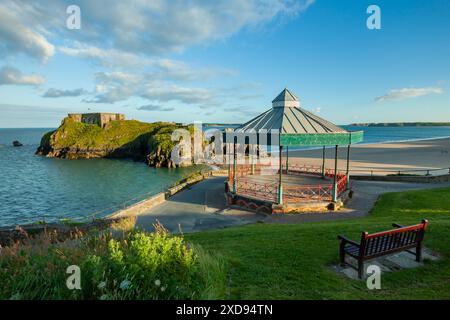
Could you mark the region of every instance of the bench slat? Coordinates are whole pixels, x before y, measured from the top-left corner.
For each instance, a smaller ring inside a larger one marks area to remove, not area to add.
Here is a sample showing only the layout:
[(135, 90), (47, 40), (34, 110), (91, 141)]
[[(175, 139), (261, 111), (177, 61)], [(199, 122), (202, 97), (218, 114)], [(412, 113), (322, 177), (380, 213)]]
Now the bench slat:
[(370, 256), (399, 249), (406, 247), (410, 247), (416, 244), (418, 239), (418, 231), (412, 230), (410, 231), (402, 232), (398, 233), (398, 232), (391, 234), (389, 233), (385, 234), (381, 234), (377, 237), (368, 237), (365, 245), (364, 256)]
[(422, 224), (412, 225), (414, 226), (403, 227), (397, 224), (393, 224), (397, 229), (371, 234), (363, 232), (361, 236), (361, 240), (359, 244), (342, 236), (338, 236), (338, 238), (341, 242), (340, 251), (340, 260), (342, 264), (349, 264), (345, 262), (345, 253), (357, 259), (358, 263), (358, 277), (362, 278), (364, 261), (392, 253), (410, 249), (416, 247), (416, 261), (421, 261), (421, 252), (423, 237), (428, 225), (428, 220), (422, 220)]
[(417, 231), (422, 230), (424, 225), (422, 224), (418, 224), (416, 225), (410, 226), (381, 232), (370, 234), (367, 235), (366, 239), (375, 238), (388, 234), (392, 234), (403, 233), (409, 231)]

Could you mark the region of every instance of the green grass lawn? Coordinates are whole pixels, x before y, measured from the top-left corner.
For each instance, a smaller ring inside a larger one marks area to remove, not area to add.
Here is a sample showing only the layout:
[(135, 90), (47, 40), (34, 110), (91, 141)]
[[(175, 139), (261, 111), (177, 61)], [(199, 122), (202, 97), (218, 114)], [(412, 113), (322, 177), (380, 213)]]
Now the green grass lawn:
[[(260, 224), (186, 235), (188, 241), (199, 244), (209, 251), (223, 256), (229, 264), (228, 294), (223, 298), (238, 299), (450, 299), (450, 188), (423, 191), (384, 194), (368, 217), (343, 221), (330, 221), (292, 225), (278, 225)], [(418, 223), (426, 217), (430, 222), (424, 243), (425, 247), (439, 254), (440, 260), (435, 262), (425, 261), (425, 266), (418, 268), (382, 274), (382, 290), (368, 290), (364, 282), (349, 279), (333, 271), (330, 266), (338, 264), (338, 246), (337, 235), (344, 234), (355, 240), (359, 240), (361, 231), (373, 232), (391, 229), (391, 224), (395, 222), (405, 225)]]

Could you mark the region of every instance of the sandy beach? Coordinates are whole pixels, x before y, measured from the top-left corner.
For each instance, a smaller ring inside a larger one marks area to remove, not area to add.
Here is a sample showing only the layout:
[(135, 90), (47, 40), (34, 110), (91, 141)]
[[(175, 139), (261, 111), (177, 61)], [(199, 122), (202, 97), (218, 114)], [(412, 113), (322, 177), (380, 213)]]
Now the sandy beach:
[[(443, 139), (425, 140), (419, 141), (355, 145), (351, 147), (350, 162), (350, 167), (354, 174), (363, 173), (370, 173), (371, 169), (376, 174), (386, 174), (391, 172), (400, 170), (404, 173), (409, 173), (404, 171), (413, 170), (436, 169), (447, 168), (444, 170), (429, 172), (432, 174), (441, 174), (449, 172), (450, 164), (450, 138)], [(322, 149), (315, 150), (289, 151), (289, 163), (296, 164), (322, 165)], [(346, 166), (347, 148), (343, 147), (339, 149), (339, 157), (338, 166), (340, 170), (345, 170)], [(325, 166), (331, 168), (334, 166), (334, 148), (326, 148), (326, 162)], [(427, 173), (426, 171), (417, 172), (417, 174)]]

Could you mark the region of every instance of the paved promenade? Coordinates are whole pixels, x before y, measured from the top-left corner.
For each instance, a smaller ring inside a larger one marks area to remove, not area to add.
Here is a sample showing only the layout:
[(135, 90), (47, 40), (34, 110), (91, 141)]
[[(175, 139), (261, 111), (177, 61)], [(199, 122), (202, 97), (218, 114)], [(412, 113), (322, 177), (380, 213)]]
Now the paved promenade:
[[(151, 230), (154, 223), (158, 221), (173, 233), (183, 232), (184, 233), (234, 226), (249, 223), (253, 219), (244, 219), (238, 214), (231, 216), (222, 213), (226, 208), (224, 189), (224, 183), (225, 177), (212, 177), (194, 185), (187, 189), (176, 194), (163, 203), (138, 216), (135, 227)], [(243, 216), (251, 215), (246, 212), (242, 212)]]
[(163, 203), (138, 216), (136, 223), (136, 227), (151, 231), (155, 222), (159, 221), (170, 231), (174, 233), (187, 233), (242, 225), (255, 222), (272, 223), (294, 223), (355, 218), (366, 216), (381, 193), (444, 187), (450, 187), (450, 183), (432, 184), (365, 181), (353, 181), (355, 193), (353, 198), (347, 203), (345, 208), (337, 212), (329, 212), (305, 214), (281, 215), (268, 215), (258, 214), (241, 210), (229, 209), (226, 206), (224, 192), (224, 177), (211, 177), (175, 195)]

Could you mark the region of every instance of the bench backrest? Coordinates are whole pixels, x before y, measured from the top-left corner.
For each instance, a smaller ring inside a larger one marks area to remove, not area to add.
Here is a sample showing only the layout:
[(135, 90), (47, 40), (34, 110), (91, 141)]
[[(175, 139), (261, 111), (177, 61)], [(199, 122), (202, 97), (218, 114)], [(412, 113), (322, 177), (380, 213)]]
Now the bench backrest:
[(362, 233), (360, 251), (360, 255), (368, 257), (378, 255), (392, 251), (396, 251), (403, 248), (410, 248), (415, 246), (423, 240), (424, 233), (428, 224), (428, 220), (423, 220), (421, 224), (399, 228), (387, 231), (370, 234), (366, 232)]

